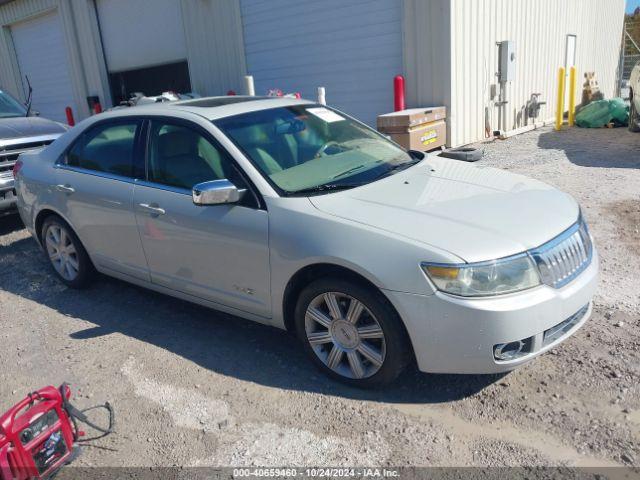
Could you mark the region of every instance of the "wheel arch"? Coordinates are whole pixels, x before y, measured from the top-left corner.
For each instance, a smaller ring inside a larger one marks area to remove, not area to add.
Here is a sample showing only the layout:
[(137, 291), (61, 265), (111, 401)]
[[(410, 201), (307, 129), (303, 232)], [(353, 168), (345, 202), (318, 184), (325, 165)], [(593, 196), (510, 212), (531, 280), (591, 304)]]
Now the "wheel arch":
[(384, 302), (395, 312), (399, 319), (409, 346), (411, 349), (411, 356), (415, 359), (413, 345), (404, 321), (393, 303), (377, 285), (371, 280), (362, 274), (354, 270), (344, 266), (327, 262), (307, 265), (299, 269), (290, 279), (285, 288), (282, 302), (282, 309), (284, 324), (287, 331), (295, 335), (295, 309), (298, 297), (304, 288), (312, 282), (323, 277), (334, 277), (342, 279), (346, 279), (379, 293)]
[(34, 222), (35, 235), (37, 240), (41, 246), (43, 246), (42, 235), (42, 227), (47, 217), (54, 215), (60, 218), (73, 230), (76, 235), (78, 235), (76, 231), (67, 219), (59, 212), (52, 208), (47, 206), (40, 209), (36, 215)]

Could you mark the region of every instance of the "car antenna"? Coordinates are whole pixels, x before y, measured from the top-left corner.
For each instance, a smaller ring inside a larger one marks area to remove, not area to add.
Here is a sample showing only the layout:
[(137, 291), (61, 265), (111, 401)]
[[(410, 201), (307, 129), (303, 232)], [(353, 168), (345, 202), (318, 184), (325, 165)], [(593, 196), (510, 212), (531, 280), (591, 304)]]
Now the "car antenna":
[(31, 109), (32, 99), (32, 95), (33, 89), (30, 83), (29, 79), (27, 75), (25, 75), (25, 77), (28, 87), (28, 92), (26, 104), (27, 109), (26, 114), (25, 116), (28, 117)]

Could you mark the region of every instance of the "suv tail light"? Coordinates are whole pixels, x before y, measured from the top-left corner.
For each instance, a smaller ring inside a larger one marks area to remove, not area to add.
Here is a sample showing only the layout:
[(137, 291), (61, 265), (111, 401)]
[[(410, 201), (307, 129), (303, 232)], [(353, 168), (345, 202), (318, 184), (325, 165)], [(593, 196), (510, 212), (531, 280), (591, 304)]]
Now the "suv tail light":
[(19, 159), (18, 159), (14, 165), (12, 171), (14, 179), (16, 178), (23, 165), (23, 161)]

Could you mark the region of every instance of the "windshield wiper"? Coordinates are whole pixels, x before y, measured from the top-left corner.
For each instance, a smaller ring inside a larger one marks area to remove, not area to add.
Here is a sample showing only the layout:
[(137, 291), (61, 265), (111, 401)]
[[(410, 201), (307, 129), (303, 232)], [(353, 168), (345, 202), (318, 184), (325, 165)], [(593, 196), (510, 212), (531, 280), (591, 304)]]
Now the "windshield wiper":
[[(377, 177), (370, 181), (359, 183), (331, 183), (325, 184), (290, 192), (286, 195), (300, 195), (318, 193), (323, 192), (344, 190), (359, 187), (380, 179), (389, 176), (402, 170), (404, 170), (422, 161), (422, 159), (417, 159), (409, 161), (391, 167)], [(362, 166), (358, 166), (351, 170), (356, 170), (362, 168)], [(337, 176), (344, 175), (349, 172), (343, 172)]]
[(364, 183), (345, 183), (337, 184), (329, 183), (299, 190), (286, 193), (289, 195), (302, 195), (306, 194), (323, 192), (344, 190), (353, 188), (358, 187), (364, 185)]
[(415, 160), (408, 161), (391, 167), (374, 179), (377, 180), (387, 177), (394, 174), (407, 169), (416, 164), (422, 161), (422, 159), (413, 159)]
[(369, 166), (376, 165), (382, 163), (382, 159), (377, 161), (364, 164), (358, 165), (345, 171), (339, 173), (330, 178), (333, 180), (342, 177), (355, 172)]

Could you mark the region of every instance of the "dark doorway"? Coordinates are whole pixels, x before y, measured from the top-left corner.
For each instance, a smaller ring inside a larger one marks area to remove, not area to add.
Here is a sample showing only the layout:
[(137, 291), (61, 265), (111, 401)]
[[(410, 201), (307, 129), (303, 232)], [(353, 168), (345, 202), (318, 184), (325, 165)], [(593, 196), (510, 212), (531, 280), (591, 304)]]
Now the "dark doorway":
[(119, 72), (111, 73), (109, 75), (112, 97), (115, 106), (121, 102), (129, 99), (134, 92), (141, 92), (148, 96), (155, 96), (167, 91), (171, 91), (179, 93), (186, 93), (191, 91), (191, 86), (187, 61), (180, 61), (180, 62)]

